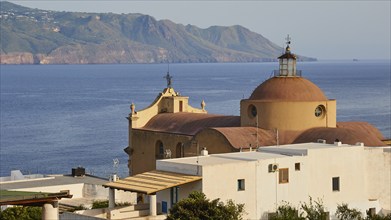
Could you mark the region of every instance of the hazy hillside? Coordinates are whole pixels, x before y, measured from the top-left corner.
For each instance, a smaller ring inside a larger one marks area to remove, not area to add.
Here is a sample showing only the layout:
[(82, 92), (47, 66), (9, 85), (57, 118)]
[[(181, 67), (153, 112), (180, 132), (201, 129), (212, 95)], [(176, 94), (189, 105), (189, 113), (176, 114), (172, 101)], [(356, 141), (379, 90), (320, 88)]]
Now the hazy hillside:
[[(186, 26), (174, 23), (168, 20), (157, 20), (150, 16), (139, 14), (87, 13), (71, 12), (61, 12), (33, 9), (1, 1), (0, 24), (1, 63), (12, 63), (71, 64), (94, 63), (135, 63), (184, 62), (248, 62), (271, 61), (280, 55), (282, 48), (273, 43), (259, 34), (253, 32), (241, 26), (232, 26), (228, 27), (214, 26), (204, 29), (191, 25)], [(313, 60), (309, 58), (299, 57), (304, 60)]]

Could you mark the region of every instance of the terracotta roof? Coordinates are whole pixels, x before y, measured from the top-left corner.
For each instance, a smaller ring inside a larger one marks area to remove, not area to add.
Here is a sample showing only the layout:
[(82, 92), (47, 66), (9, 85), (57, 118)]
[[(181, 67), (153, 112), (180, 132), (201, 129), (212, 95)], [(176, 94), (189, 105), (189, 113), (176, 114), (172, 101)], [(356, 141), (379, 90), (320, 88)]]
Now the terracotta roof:
[(368, 123), (362, 122), (343, 122), (338, 124), (337, 128), (315, 128), (309, 129), (305, 131), (300, 135), (296, 139), (293, 143), (298, 143), (315, 142), (319, 139), (323, 139), (326, 140), (326, 143), (333, 143), (337, 139), (343, 143), (348, 144), (355, 144), (358, 142), (363, 142), (365, 146), (387, 146), (380, 140), (383, 138), (379, 138), (379, 134), (377, 129)]
[(371, 124), (367, 122), (355, 122), (351, 121), (353, 122), (337, 122), (337, 127), (341, 128), (345, 128), (357, 130), (360, 130), (369, 134), (373, 134), (381, 140), (385, 139), (382, 133), (376, 127)]
[(324, 94), (320, 88), (310, 81), (302, 77), (274, 77), (269, 79), (261, 84), (254, 90), (249, 99), (252, 100), (273, 100), (296, 101), (324, 101), (328, 99)]
[(296, 61), (296, 56), (294, 54), (290, 53), (285, 53), (279, 57), (277, 58), (280, 59), (286, 58), (291, 59), (295, 59)]
[(189, 135), (193, 135), (199, 131), (204, 128), (213, 127), (240, 127), (240, 116), (227, 116), (210, 114), (190, 113), (163, 113), (155, 116), (143, 127), (139, 130), (147, 130), (165, 132), (181, 134)]
[[(314, 128), (304, 131), (279, 131), (278, 139), (280, 145), (296, 143), (300, 143), (315, 142), (319, 139), (325, 139), (327, 143), (333, 144), (336, 138), (344, 143), (349, 144), (355, 144), (358, 142), (363, 142), (367, 146), (386, 146), (382, 141), (383, 137), (379, 130), (367, 122), (339, 122), (336, 128)], [(237, 149), (244, 148), (242, 149), (249, 148), (250, 145), (255, 148), (257, 146), (256, 133), (258, 130), (258, 147), (276, 145), (276, 132), (271, 130), (265, 130), (260, 128), (257, 130), (255, 127), (220, 127), (218, 128), (207, 128), (217, 131), (227, 139), (231, 146)]]
[[(155, 116), (143, 127), (138, 130), (146, 130), (172, 133), (188, 135), (194, 135), (204, 129), (212, 129), (217, 131), (224, 136), (231, 145), (235, 148), (248, 148), (250, 144), (254, 147), (257, 147), (256, 134), (258, 130), (258, 146), (268, 146), (276, 144), (276, 132), (271, 130), (257, 129), (254, 127), (240, 127), (240, 116), (227, 116), (210, 114), (188, 113), (163, 113)], [(319, 139), (324, 139), (328, 143), (332, 143), (337, 139), (347, 144), (355, 144), (362, 141), (367, 146), (386, 146), (381, 140), (384, 138), (379, 130), (367, 122), (337, 122), (337, 128), (314, 128), (303, 131), (279, 131), (279, 144), (303, 143), (310, 142), (315, 142)]]
[[(224, 136), (231, 145), (233, 147), (237, 149), (244, 148), (249, 148), (250, 145), (255, 148), (257, 145), (256, 136), (256, 132), (258, 132), (258, 146), (262, 147), (263, 146), (267, 146), (276, 145), (277, 141), (276, 136), (277, 136), (276, 131), (270, 130), (260, 129), (262, 128), (256, 129), (256, 127), (222, 127), (218, 128), (209, 128), (217, 131)], [(278, 139), (279, 139), (278, 143), (282, 145), (285, 144), (290, 144), (300, 135), (301, 131), (279, 131)]]
[(261, 128), (257, 129), (254, 127), (222, 127), (218, 128), (209, 128), (217, 131), (223, 135), (233, 147), (238, 149), (243, 148), (249, 148), (251, 143), (252, 148), (257, 148), (257, 131), (258, 133), (258, 146), (266, 146), (275, 145), (276, 143), (275, 133), (273, 131), (261, 129)]

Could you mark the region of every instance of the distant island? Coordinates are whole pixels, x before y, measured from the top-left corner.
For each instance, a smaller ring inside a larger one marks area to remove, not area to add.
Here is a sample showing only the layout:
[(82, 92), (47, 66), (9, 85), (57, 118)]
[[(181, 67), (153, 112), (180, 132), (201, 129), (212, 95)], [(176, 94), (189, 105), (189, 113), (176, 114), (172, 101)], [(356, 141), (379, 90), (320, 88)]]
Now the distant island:
[[(61, 12), (28, 8), (1, 0), (0, 22), (1, 44), (0, 56), (1, 64), (72, 64), (157, 63), (232, 62), (267, 62), (274, 61), (282, 53), (283, 49), (261, 35), (251, 31), (244, 27), (238, 25), (226, 27), (222, 26), (214, 26), (204, 29), (191, 25), (177, 24), (169, 20), (157, 20), (148, 15), (136, 14), (93, 13), (71, 12)], [(298, 55), (298, 59), (304, 61), (315, 61), (316, 59)]]

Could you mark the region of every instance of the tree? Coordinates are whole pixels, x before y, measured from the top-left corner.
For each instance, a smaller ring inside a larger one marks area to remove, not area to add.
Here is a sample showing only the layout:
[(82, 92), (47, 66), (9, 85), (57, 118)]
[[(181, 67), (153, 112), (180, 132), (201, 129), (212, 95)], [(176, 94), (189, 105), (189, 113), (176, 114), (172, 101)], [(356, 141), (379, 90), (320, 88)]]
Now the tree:
[(233, 220), (237, 220), (241, 219), (244, 212), (244, 204), (235, 204), (232, 200), (228, 200), (226, 205), (218, 199), (216, 199), (211, 201), (207, 199), (204, 193), (195, 191), (190, 194), (188, 198), (182, 200), (177, 203), (170, 209), (170, 213), (167, 218), (167, 220), (176, 220), (181, 219), (196, 220), (200, 219)]
[(359, 211), (355, 209), (351, 209), (347, 206), (349, 205), (344, 203), (340, 205), (337, 205), (336, 217), (340, 220), (362, 220), (362, 213)]
[(16, 206), (14, 207), (10, 207), (0, 212), (0, 219), (5, 220), (17, 220), (21, 219), (26, 220), (40, 220), (42, 215), (42, 208), (40, 207), (35, 207), (25, 206), (27, 207), (20, 206)]

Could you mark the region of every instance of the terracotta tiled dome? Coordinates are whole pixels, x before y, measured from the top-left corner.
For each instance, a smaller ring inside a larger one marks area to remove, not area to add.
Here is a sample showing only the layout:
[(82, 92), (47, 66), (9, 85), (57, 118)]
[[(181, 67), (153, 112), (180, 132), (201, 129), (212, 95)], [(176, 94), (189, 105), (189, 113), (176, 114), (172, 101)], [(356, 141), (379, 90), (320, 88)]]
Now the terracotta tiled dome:
[(269, 79), (261, 84), (254, 90), (249, 99), (252, 100), (273, 100), (296, 101), (324, 101), (328, 99), (324, 94), (320, 88), (310, 81), (302, 77), (274, 77)]
[(383, 137), (381, 133), (377, 128), (370, 124), (365, 122), (342, 122), (338, 123), (336, 128), (330, 128), (324, 127), (312, 128), (305, 131), (297, 137), (293, 143), (300, 143), (315, 142), (319, 139), (324, 139), (327, 143), (331, 144), (337, 139), (345, 144), (349, 144), (354, 145), (358, 142), (361, 142), (365, 144), (365, 146), (386, 146), (386, 144), (381, 141)]

